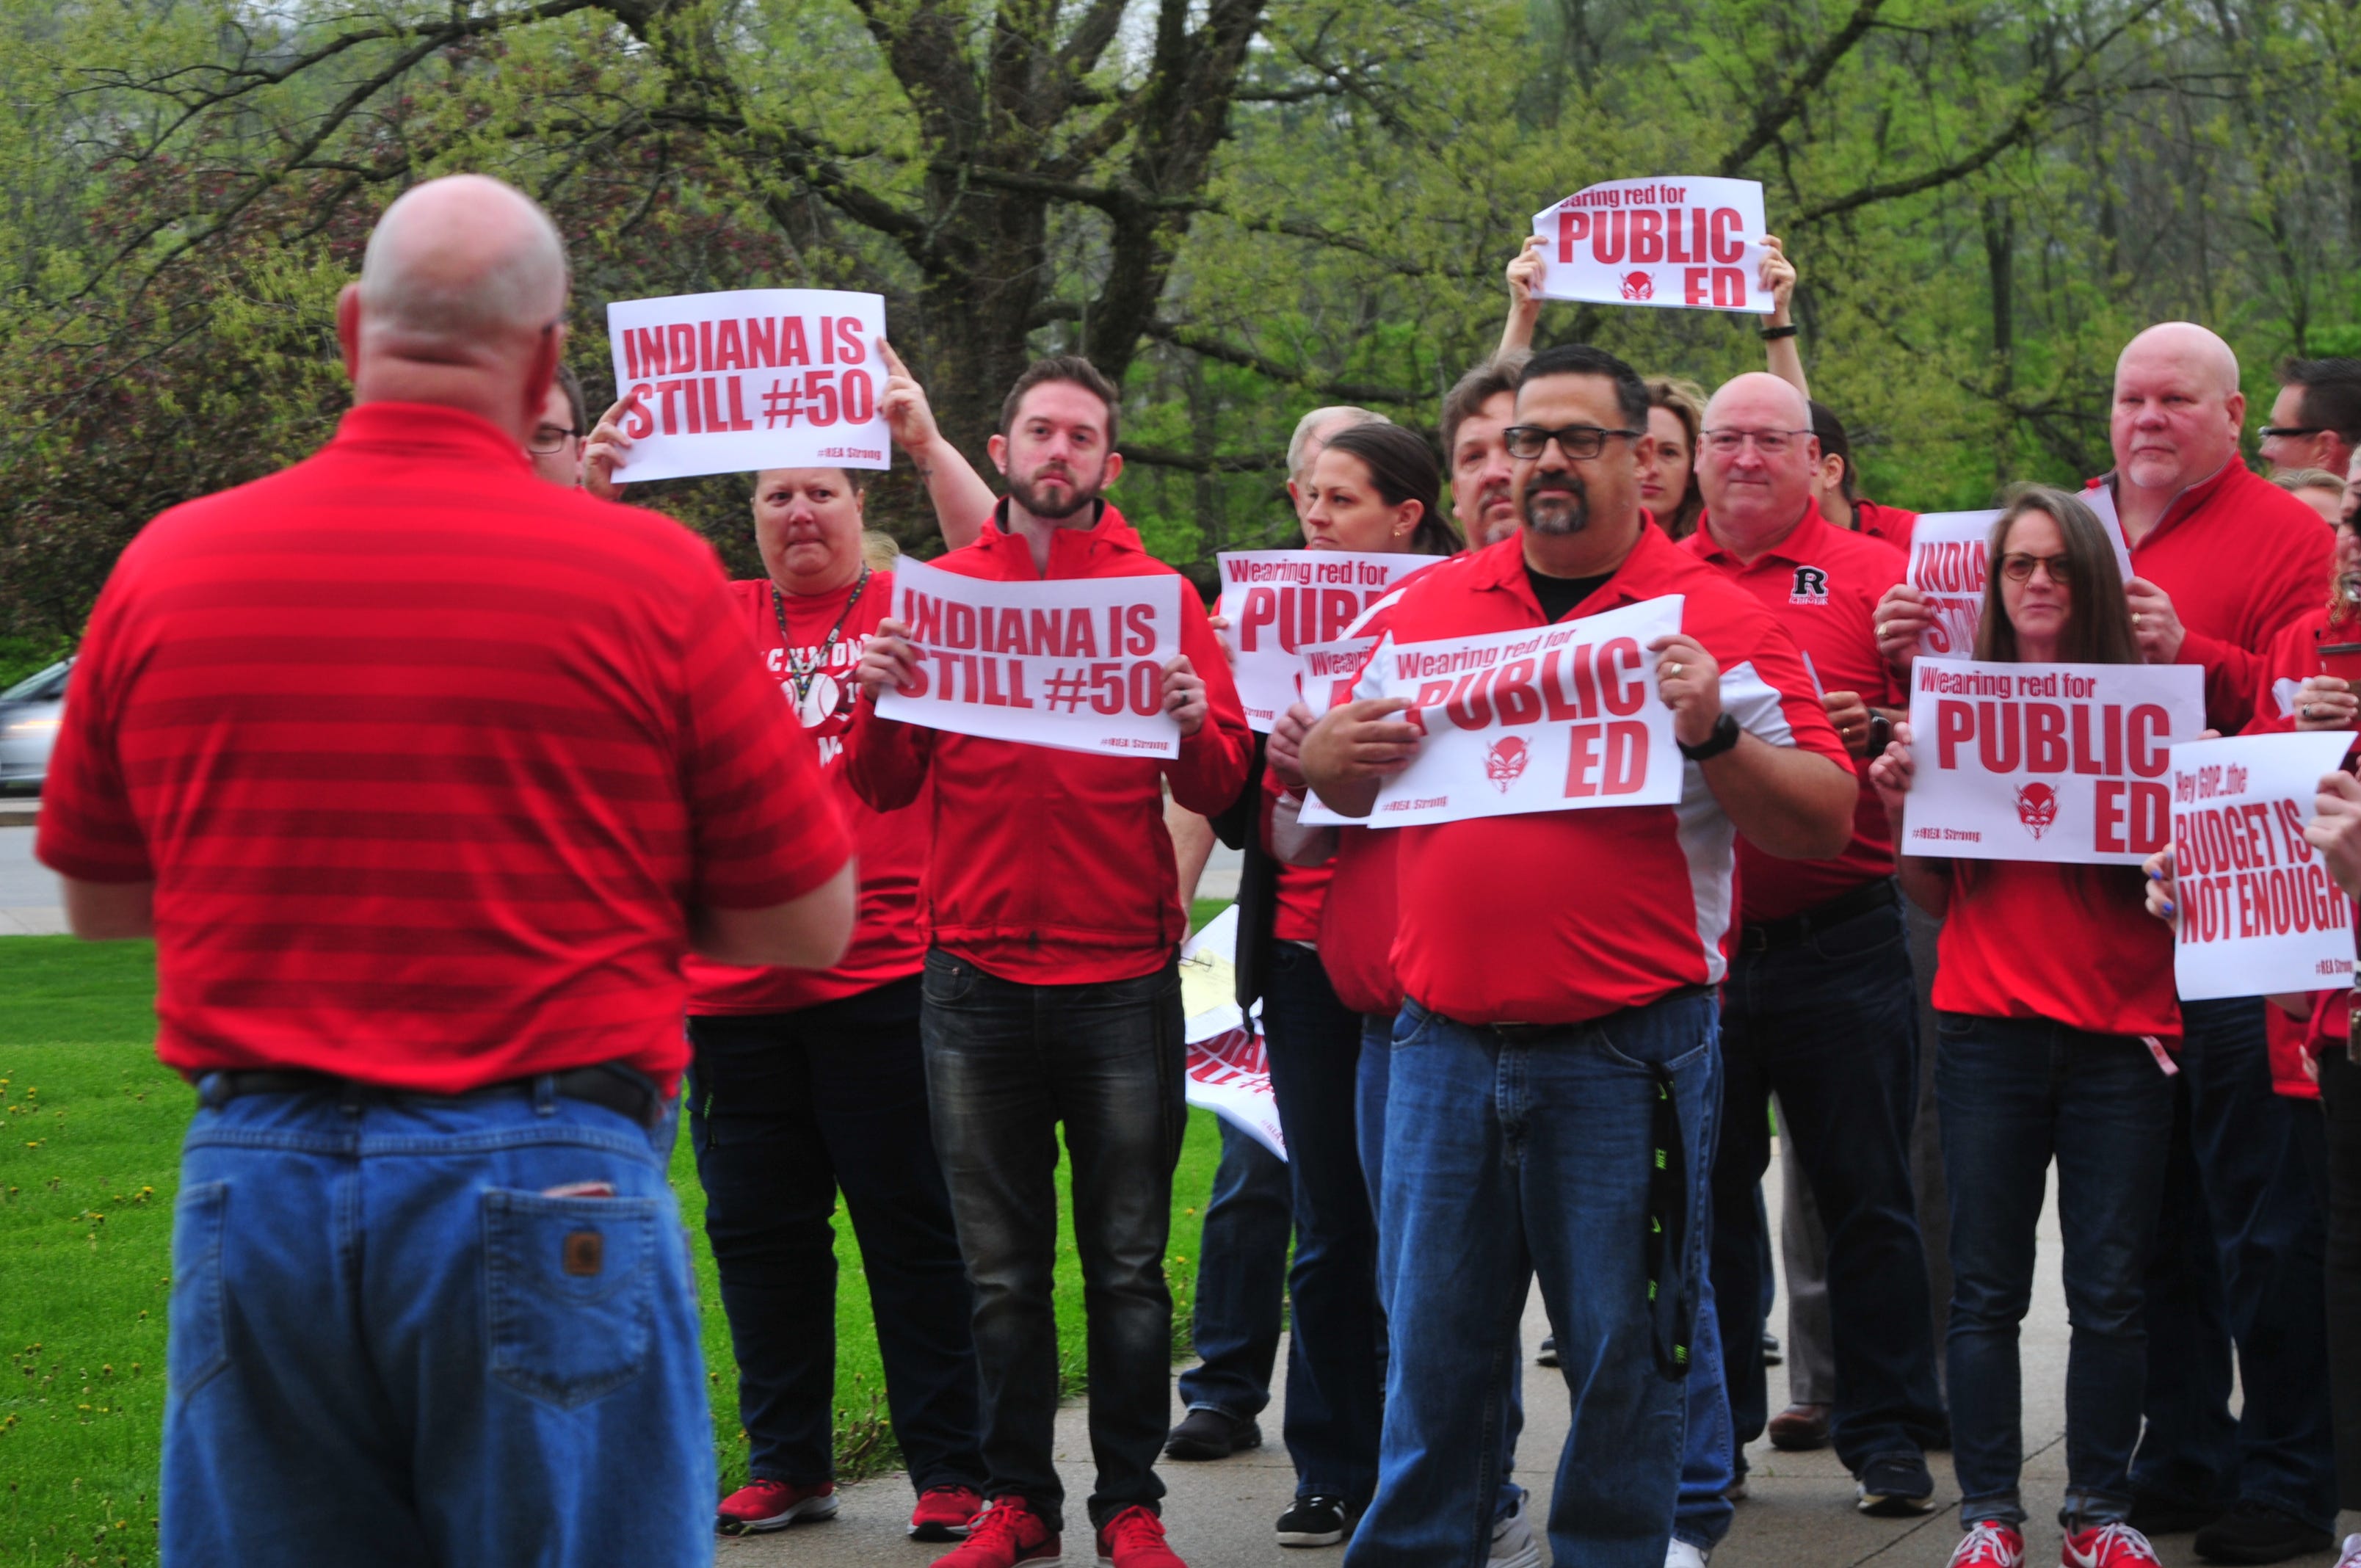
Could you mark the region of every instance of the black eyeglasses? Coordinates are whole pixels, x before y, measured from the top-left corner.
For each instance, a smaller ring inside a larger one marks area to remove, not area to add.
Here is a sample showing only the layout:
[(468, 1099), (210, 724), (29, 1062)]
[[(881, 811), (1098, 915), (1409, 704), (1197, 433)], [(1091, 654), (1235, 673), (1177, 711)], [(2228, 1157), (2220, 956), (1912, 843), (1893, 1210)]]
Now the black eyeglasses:
[(538, 455), (550, 455), (563, 450), (566, 441), (576, 438), (580, 433), (573, 427), (563, 427), (551, 424), (542, 424), (536, 428), (528, 443), (528, 450)]
[(1512, 425), (1502, 432), (1502, 441), (1510, 455), (1521, 461), (1537, 460), (1554, 439), (1568, 459), (1580, 461), (1598, 456), (1609, 436), (1637, 439), (1646, 433), (1638, 430), (1604, 428), (1585, 423), (1554, 429), (1532, 425)]
[(2310, 437), (2325, 433), (2326, 427), (2291, 427), (2264, 426), (2258, 433), (2261, 439)]

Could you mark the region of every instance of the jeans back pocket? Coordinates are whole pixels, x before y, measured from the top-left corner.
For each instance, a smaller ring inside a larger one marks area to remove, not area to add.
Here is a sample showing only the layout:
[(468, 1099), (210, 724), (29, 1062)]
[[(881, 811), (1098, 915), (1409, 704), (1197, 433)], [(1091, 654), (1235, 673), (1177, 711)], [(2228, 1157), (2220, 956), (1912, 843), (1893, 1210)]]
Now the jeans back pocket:
[(170, 1392), (178, 1398), (186, 1399), (226, 1365), (228, 1360), (224, 1249), (229, 1183), (216, 1181), (186, 1187), (177, 1195), (171, 1245), (171, 1282), (168, 1310), (167, 1371)]
[(489, 1375), (522, 1393), (562, 1409), (574, 1409), (610, 1393), (642, 1373), (651, 1355), (663, 1220), (660, 1199), (552, 1197), (496, 1188), (482, 1195)]

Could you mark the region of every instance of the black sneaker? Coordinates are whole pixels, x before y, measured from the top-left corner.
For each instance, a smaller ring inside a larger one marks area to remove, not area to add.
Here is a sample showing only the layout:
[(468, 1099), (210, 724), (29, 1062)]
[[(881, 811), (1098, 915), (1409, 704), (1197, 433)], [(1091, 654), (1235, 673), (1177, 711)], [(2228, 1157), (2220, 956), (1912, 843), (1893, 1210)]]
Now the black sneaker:
[(1213, 1408), (1192, 1409), (1170, 1433), (1163, 1452), (1168, 1458), (1181, 1461), (1213, 1461), (1225, 1459), (1239, 1452), (1259, 1447), (1263, 1440), (1257, 1424), (1252, 1419), (1237, 1418)]
[(2132, 1506), (2125, 1522), (2148, 1537), (2184, 1533), (2206, 1528), (2223, 1518), (2227, 1510), (2224, 1507), (2192, 1502), (2174, 1495), (2135, 1487)]
[(2242, 1501), (2221, 1518), (2198, 1530), (2192, 1544), (2198, 1556), (2209, 1563), (2239, 1564), (2274, 1563), (2301, 1555), (2328, 1551), (2336, 1544), (2333, 1532), (2315, 1528), (2278, 1508), (2258, 1502)]
[(1763, 1362), (1765, 1366), (1776, 1366), (1784, 1364), (1781, 1342), (1777, 1336), (1766, 1331), (1762, 1335)]
[(1536, 1354), (1536, 1365), (1546, 1367), (1557, 1367), (1560, 1364), (1554, 1335), (1544, 1337)]
[(1857, 1475), (1857, 1507), (1861, 1513), (1876, 1517), (1909, 1517), (1932, 1512), (1933, 1478), (1923, 1458), (1916, 1453), (1902, 1453), (1872, 1457)]
[(1318, 1547), (1333, 1545), (1344, 1540), (1350, 1528), (1350, 1517), (1344, 1498), (1321, 1496), (1299, 1497), (1276, 1523), (1277, 1543), (1284, 1547)]

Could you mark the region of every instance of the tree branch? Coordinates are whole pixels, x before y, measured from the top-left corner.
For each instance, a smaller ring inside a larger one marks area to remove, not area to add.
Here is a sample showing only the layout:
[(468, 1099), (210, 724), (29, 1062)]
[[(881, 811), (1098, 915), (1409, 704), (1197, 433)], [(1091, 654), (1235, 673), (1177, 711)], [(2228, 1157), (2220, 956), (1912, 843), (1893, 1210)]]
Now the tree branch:
[(1867, 32), (1885, 0), (1861, 0), (1844, 27), (1826, 39), (1779, 96), (1761, 107), (1743, 139), (1722, 158), (1716, 172), (1724, 178), (1737, 175), (1749, 161), (1775, 139), (1787, 124), (1798, 115), (1840, 60)]
[(1327, 378), (1313, 370), (1289, 367), (1254, 351), (1228, 344), (1213, 334), (1183, 324), (1151, 320), (1143, 329), (1147, 336), (1210, 358), (1246, 368), (1281, 384), (1299, 386), (1345, 401), (1417, 404), (1428, 395), (1418, 391)]

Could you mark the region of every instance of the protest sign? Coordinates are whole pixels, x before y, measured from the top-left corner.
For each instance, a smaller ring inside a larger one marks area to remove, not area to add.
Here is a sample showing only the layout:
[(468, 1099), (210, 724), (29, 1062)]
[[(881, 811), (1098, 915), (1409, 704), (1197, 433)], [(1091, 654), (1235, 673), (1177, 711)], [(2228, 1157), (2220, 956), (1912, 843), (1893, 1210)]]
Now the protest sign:
[(2204, 729), (2202, 672), (2196, 666), (1985, 663), (1945, 658), (1915, 661), (1910, 709), (1914, 773), (1898, 848), (1904, 853), (1933, 857), (2078, 863), (2136, 863), (2166, 845), (2170, 828), (2169, 746), (2177, 740), (2192, 740)]
[(1233, 903), (1182, 945), (1180, 966), (1185, 1014), (1184, 1097), (1188, 1103), (1212, 1111), (1284, 1160), (1287, 1151), (1269, 1078), (1258, 1001), (1251, 1014), (1242, 1014), (1235, 1003), (1235, 952), (1238, 914)]
[(1236, 657), (1233, 672), (1247, 721), (1254, 730), (1267, 732), (1298, 695), (1302, 645), (1335, 640), (1365, 609), (1407, 576), (1435, 563), (1436, 557), (1420, 554), (1348, 553), (1320, 549), (1221, 553), (1217, 557), (1223, 587), (1219, 611), (1230, 621), (1228, 635)]
[(1365, 636), (1340, 639), (1333, 641), (1305, 644), (1299, 649), (1303, 669), (1299, 683), (1301, 699), (1315, 716), (1351, 699), (1356, 681), (1370, 650), (1376, 646), (1377, 639)]
[(2340, 768), (2352, 734), (2331, 732), (2267, 734), (2175, 744), (2169, 756), (2177, 915), (2176, 989), (2184, 1001), (2345, 988), (2353, 983), (2356, 953), (2350, 902), (2331, 880), (2321, 857), (2304, 837), (2321, 777)]
[(628, 403), (622, 428), (635, 444), (614, 477), (628, 482), (766, 468), (828, 466), (877, 469), (889, 467), (889, 433), (875, 406), (887, 374), (875, 345), (884, 335), (884, 303), (878, 294), (819, 290), (751, 290), (613, 302), (608, 311), (616, 385)]
[(1766, 234), (1762, 185), (1750, 180), (1675, 176), (1612, 181), (1587, 187), (1535, 214), (1533, 233), (1545, 240), (1543, 298), (1671, 308), (1697, 308), (1768, 314), (1774, 309), (1772, 293), (1759, 282)]
[[(1681, 796), (1684, 762), (1675, 745), (1671, 711), (1658, 700), (1649, 641), (1679, 630), (1682, 598), (1670, 595), (1584, 619), (1535, 629), (1413, 643), (1379, 642), (1353, 696), (1408, 697), (1414, 706), (1404, 715), (1426, 731), (1411, 766), (1382, 784), (1371, 816), (1355, 825), (1386, 828), (1486, 817), (1597, 807), (1673, 804)], [(1301, 819), (1314, 824), (1348, 821), (1310, 802)]]
[[(1918, 655), (1953, 659), (1971, 659), (1985, 595), (1991, 530), (2001, 515), (1999, 509), (1982, 510), (1922, 514), (1913, 527), (1906, 581), (1926, 596), (1936, 622), (1921, 634)], [(2083, 491), (2079, 498), (2091, 506), (2109, 538), (2122, 578), (2128, 583), (2133, 570), (2110, 493), (2103, 489)]]
[(1162, 707), (1162, 669), (1178, 653), (1180, 578), (1167, 572), (1148, 576), (1017, 583), (972, 579), (905, 558), (895, 566), (895, 611), (916, 648), (918, 676), (913, 685), (882, 695), (875, 707), (880, 718), (959, 733), (1081, 751), (1162, 759), (1179, 755), (1179, 725)]

